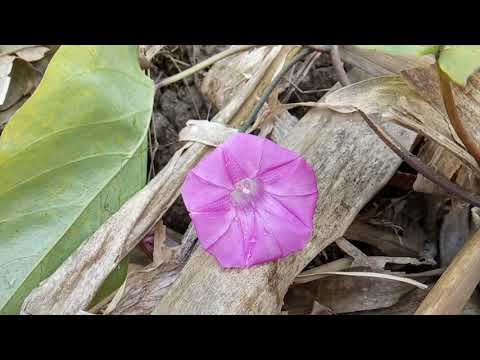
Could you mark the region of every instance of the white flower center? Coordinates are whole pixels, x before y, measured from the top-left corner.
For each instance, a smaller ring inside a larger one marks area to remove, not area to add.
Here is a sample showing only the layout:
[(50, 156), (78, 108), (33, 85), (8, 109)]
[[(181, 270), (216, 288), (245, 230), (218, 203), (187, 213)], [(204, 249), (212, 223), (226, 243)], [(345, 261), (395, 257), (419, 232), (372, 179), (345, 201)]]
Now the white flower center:
[(235, 206), (242, 207), (251, 204), (255, 201), (258, 196), (260, 192), (260, 183), (256, 180), (247, 178), (240, 181), (235, 184), (234, 189), (231, 194), (232, 201)]

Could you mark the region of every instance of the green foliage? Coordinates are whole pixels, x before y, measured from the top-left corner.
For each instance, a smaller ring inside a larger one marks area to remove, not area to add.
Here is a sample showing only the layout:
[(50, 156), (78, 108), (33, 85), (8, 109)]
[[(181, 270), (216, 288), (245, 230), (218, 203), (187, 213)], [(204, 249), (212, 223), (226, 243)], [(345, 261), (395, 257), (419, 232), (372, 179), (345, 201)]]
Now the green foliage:
[(469, 77), (480, 68), (480, 45), (447, 45), (442, 50), (439, 60), (439, 64), (441, 68), (452, 80), (458, 84), (465, 86)]
[(24, 299), (38, 283), (47, 277), (87, 238), (146, 183), (147, 148), (146, 136), (153, 106), (154, 83), (142, 73), (138, 63), (138, 50), (136, 46), (62, 46), (52, 60), (41, 83), (33, 95), (11, 119), (0, 138), (0, 313), (17, 313)]

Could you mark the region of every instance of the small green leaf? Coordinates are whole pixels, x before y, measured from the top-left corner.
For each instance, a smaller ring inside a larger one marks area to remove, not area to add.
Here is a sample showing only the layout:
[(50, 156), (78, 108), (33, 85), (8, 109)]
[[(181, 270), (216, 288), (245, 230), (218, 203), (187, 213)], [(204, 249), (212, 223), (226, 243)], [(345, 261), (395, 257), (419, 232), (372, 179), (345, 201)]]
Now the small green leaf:
[(138, 60), (138, 47), (133, 45), (117, 46), (61, 46), (54, 56), (39, 86), (32, 96), (15, 114), (6, 126), (0, 139), (0, 314), (18, 313), (22, 303), (31, 290), (60, 266), (70, 254), (133, 195), (143, 187), (146, 181), (147, 153), (147, 135), (153, 105), (154, 83), (141, 71)]
[(439, 50), (439, 45), (358, 45), (358, 47), (366, 49), (380, 51), (391, 55), (416, 56), (420, 56), (425, 55), (434, 54)]
[(439, 65), (444, 72), (450, 77), (450, 79), (460, 85), (465, 86), (469, 77), (477, 70), (480, 68), (480, 45), (447, 45), (442, 49), (439, 60)]

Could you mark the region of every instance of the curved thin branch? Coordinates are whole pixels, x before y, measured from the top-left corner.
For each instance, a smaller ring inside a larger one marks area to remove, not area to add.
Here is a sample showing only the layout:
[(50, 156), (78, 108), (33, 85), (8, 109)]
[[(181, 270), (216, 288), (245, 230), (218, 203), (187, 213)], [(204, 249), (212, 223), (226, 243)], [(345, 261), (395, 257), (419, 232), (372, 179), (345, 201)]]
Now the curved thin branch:
[(389, 134), (387, 134), (383, 128), (373, 122), (364, 112), (357, 108), (357, 110), (370, 127), (386, 145), (409, 165), (428, 179), (442, 188), (445, 192), (454, 197), (478, 207), (480, 206), (480, 198), (466, 191), (454, 183), (444, 176), (436, 172), (421, 161), (400, 144), (395, 141)]

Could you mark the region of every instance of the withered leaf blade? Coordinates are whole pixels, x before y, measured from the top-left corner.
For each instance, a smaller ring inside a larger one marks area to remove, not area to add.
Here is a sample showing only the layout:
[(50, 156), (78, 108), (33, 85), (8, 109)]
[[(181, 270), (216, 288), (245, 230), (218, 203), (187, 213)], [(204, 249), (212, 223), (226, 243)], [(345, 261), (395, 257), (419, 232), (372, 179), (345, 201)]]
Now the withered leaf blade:
[[(461, 186), (468, 190), (475, 192), (480, 191), (480, 182), (479, 177), (475, 174), (454, 156), (442, 147), (435, 144), (429, 144), (430, 149), (420, 154), (420, 158), (427, 164), (435, 168), (444, 175), (451, 178), (455, 177), (455, 181)], [(466, 88), (452, 83), (452, 88), (459, 117), (473, 138), (480, 142), (480, 73), (475, 73), (470, 79)], [(429, 66), (429, 67), (406, 70), (402, 72), (402, 77), (409, 85), (413, 89), (444, 117), (442, 118), (448, 119), (440, 92), (438, 77), (435, 66)], [(432, 191), (431, 182), (420, 175), (417, 180), (414, 187), (418, 191)], [(461, 146), (462, 143), (447, 120), (449, 132), (447, 135)], [(428, 120), (426, 116), (424, 120)]]

